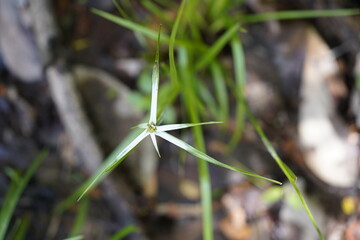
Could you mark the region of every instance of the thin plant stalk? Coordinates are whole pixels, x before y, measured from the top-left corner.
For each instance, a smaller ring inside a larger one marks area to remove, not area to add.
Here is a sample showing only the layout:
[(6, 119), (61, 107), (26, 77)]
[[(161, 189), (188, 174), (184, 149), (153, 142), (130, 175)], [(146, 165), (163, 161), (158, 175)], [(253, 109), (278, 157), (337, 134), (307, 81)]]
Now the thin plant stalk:
[[(198, 160), (198, 170), (200, 186), (201, 199), (203, 226), (203, 240), (213, 240), (212, 199), (211, 180), (207, 163), (204, 161)], [(184, 90), (184, 97), (187, 110), (188, 113), (192, 122), (199, 122), (199, 114), (196, 107), (196, 104), (194, 104), (194, 92), (191, 88), (185, 87), (192, 81), (191, 77), (191, 73), (188, 72), (189, 66), (187, 66), (187, 54), (185, 49), (181, 49), (183, 50), (180, 52), (182, 60), (179, 61), (183, 64), (182, 68), (184, 83), (183, 82)], [(195, 144), (198, 149), (203, 152), (205, 151), (205, 146), (203, 134), (202, 130), (198, 127), (194, 127), (193, 132), (195, 139)]]

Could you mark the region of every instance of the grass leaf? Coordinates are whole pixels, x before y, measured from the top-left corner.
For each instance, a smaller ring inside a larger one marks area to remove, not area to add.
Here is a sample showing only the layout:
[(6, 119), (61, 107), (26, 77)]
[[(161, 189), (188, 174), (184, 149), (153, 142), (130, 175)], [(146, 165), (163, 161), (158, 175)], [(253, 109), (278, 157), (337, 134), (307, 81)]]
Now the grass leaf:
[(137, 231), (138, 229), (137, 227), (133, 225), (128, 225), (130, 226), (127, 226), (123, 228), (116, 233), (112, 236), (111, 236), (109, 240), (120, 240), (126, 237), (132, 233)]
[(178, 82), (177, 72), (175, 64), (174, 53), (174, 49), (176, 36), (181, 18), (183, 14), (183, 11), (185, 7), (187, 0), (182, 0), (182, 2), (178, 11), (178, 13), (173, 27), (171, 32), (169, 44), (169, 54), (170, 72), (170, 76), (173, 83), (176, 87), (179, 83)]
[(75, 237), (79, 235), (80, 234), (85, 222), (89, 206), (89, 199), (85, 197), (85, 201), (82, 201), (79, 206), (77, 214), (75, 218), (75, 222), (73, 224), (69, 235), (71, 236), (69, 237)]
[(356, 15), (360, 14), (360, 9), (338, 9), (336, 10), (298, 10), (286, 11), (270, 12), (243, 16), (238, 20), (242, 23), (251, 23), (262, 22), (272, 20), (281, 20), (300, 19), (309, 18), (332, 17), (336, 17)]
[[(199, 107), (198, 109), (199, 102), (196, 96), (195, 90), (192, 86), (195, 80), (195, 74), (190, 64), (190, 57), (191, 51), (186, 51), (188, 50), (180, 46), (179, 51), (179, 66), (181, 70), (181, 75), (182, 90), (182, 98), (184, 102), (189, 116), (191, 121), (195, 123), (200, 122), (199, 113)], [(204, 240), (213, 240), (213, 225), (212, 202), (212, 197), (211, 180), (208, 165), (208, 163), (199, 159), (197, 162), (200, 187), (201, 198), (202, 216), (202, 223), (203, 227), (202, 232)], [(205, 147), (204, 138), (202, 130), (199, 126), (195, 126), (192, 130), (194, 137), (195, 143), (197, 148), (204, 152), (206, 151)]]
[(241, 42), (239, 36), (234, 36), (231, 41), (231, 46), (234, 62), (233, 60), (234, 65), (233, 65), (235, 72), (235, 88), (232, 89), (235, 91), (235, 95), (237, 100), (236, 113), (236, 123), (234, 133), (230, 141), (229, 145), (229, 149), (233, 149), (239, 141), (242, 135), (243, 129), (245, 122), (245, 77), (246, 73), (245, 66), (245, 58), (244, 53)]
[(48, 150), (43, 150), (37, 155), (35, 159), (31, 164), (23, 177), (22, 177), (17, 181), (12, 181), (8, 190), (3, 200), (0, 212), (0, 239), (4, 239), (6, 232), (14, 210), (18, 201), (26, 186), (38, 167), (47, 156), (48, 154)]
[(117, 1), (118, 0), (112, 0), (113, 4), (114, 4), (118, 11), (124, 18), (129, 19), (130, 19), (126, 12), (125, 12), (123, 8), (121, 8), (121, 7)]
[(228, 99), (227, 91), (225, 82), (225, 78), (222, 72), (219, 64), (215, 61), (213, 61), (210, 66), (211, 73), (214, 85), (215, 93), (219, 107), (219, 111), (220, 119), (223, 121), (227, 121), (228, 119), (229, 112)]
[[(158, 34), (157, 32), (143, 26), (134, 22), (122, 18), (101, 10), (92, 8), (91, 10), (93, 13), (106, 19), (121, 26), (129, 29), (137, 33), (140, 33), (155, 40), (157, 39)], [(188, 48), (191, 49), (206, 50), (207, 46), (203, 44), (199, 43), (195, 43), (190, 41), (180, 40), (175, 40), (175, 44), (183, 46)], [(170, 37), (164, 34), (161, 41), (169, 43), (170, 41)]]
[(240, 24), (236, 23), (238, 24), (235, 24), (231, 27), (213, 44), (205, 53), (199, 60), (195, 66), (195, 70), (199, 70), (205, 67), (213, 61), (213, 60), (219, 53), (223, 48), (237, 32), (240, 26)]
[(325, 240), (325, 238), (322, 233), (306, 202), (304, 197), (298, 187), (297, 188), (296, 181), (297, 177), (296, 176), (293, 172), (280, 158), (273, 147), (268, 139), (265, 135), (260, 126), (253, 115), (247, 105), (245, 109), (245, 110), (250, 121), (253, 126), (260, 137), (266, 148), (278, 165), (286, 176), (293, 187), (294, 188), (308, 215), (320, 238), (323, 240)]

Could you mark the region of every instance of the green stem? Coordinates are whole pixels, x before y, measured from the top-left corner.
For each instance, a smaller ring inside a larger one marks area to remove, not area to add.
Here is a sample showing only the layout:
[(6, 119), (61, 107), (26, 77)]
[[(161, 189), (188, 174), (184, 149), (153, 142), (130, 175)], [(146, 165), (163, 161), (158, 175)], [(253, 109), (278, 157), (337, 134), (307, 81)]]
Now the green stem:
[[(203, 240), (213, 240), (213, 233), (212, 206), (212, 202), (211, 181), (207, 162), (200, 159), (198, 159), (198, 170), (200, 186), (201, 198), (202, 213), (203, 223)], [(180, 64), (183, 76), (182, 79), (184, 81), (183, 96), (188, 114), (189, 114), (191, 122), (200, 122), (199, 114), (196, 102), (196, 98), (194, 88), (192, 87), (194, 79), (193, 72), (190, 72), (190, 68), (188, 65), (188, 61), (187, 50), (181, 48), (179, 52)], [(195, 144), (197, 149), (205, 153), (206, 153), (204, 138), (202, 130), (199, 126), (195, 126), (192, 130), (195, 138)]]
[(332, 17), (336, 17), (356, 15), (360, 13), (360, 9), (337, 9), (333, 10), (298, 10), (286, 11), (270, 12), (257, 14), (253, 14), (244, 16), (238, 19), (241, 23), (251, 23), (262, 22), (272, 20), (281, 20), (302, 19), (309, 18)]

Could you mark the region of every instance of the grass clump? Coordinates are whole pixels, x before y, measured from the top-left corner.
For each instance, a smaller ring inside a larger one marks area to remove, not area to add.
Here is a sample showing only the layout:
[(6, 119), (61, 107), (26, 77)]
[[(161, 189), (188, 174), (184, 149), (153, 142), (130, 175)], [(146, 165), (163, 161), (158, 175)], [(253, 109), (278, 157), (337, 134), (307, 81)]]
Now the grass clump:
[[(296, 176), (279, 157), (252, 114), (246, 103), (245, 94), (246, 79), (245, 58), (239, 31), (245, 31), (246, 24), (271, 20), (281, 20), (303, 18), (347, 16), (360, 13), (355, 9), (328, 10), (288, 11), (245, 15), (239, 6), (245, 1), (239, 0), (183, 0), (179, 7), (175, 2), (158, 0), (156, 5), (153, 1), (140, 1), (151, 17), (157, 17), (161, 21), (166, 32), (171, 35), (158, 33), (146, 24), (146, 20), (139, 21), (131, 10), (131, 1), (123, 1), (122, 6), (113, 0), (122, 17), (117, 16), (94, 8), (93, 13), (133, 31), (139, 36), (157, 40), (157, 48), (152, 78), (152, 92), (149, 121), (138, 126), (123, 143), (118, 146), (94, 175), (75, 192), (60, 208), (65, 207), (80, 195), (83, 196), (90, 188), (94, 186), (111, 170), (123, 161), (128, 154), (146, 137), (150, 136), (156, 151), (160, 155), (157, 145), (156, 135), (174, 144), (195, 156), (199, 159), (198, 163), (203, 215), (203, 238), (207, 240), (213, 239), (211, 196), (211, 185), (207, 162), (251, 176), (279, 183), (271, 179), (227, 165), (207, 155), (206, 152), (204, 136), (200, 125), (218, 123), (214, 122), (199, 123), (202, 118), (216, 118), (226, 123), (229, 121), (229, 101), (231, 95), (236, 98), (236, 127), (231, 139), (227, 144), (230, 151), (236, 146), (242, 135), (244, 125), (247, 116), (253, 126), (269, 152), (297, 193), (321, 239), (325, 239), (305, 201), (303, 196), (296, 184)], [(159, 125), (157, 116), (166, 106), (170, 106), (177, 97), (181, 99), (191, 123), (179, 124)], [(166, 66), (170, 80), (159, 89), (159, 43), (165, 43), (169, 45), (169, 62)], [(186, 128), (192, 127), (195, 143), (195, 148), (166, 132), (167, 131)], [(227, 45), (231, 48), (234, 73), (227, 74), (228, 70), (217, 57)], [(177, 12), (175, 20), (164, 13), (166, 8)], [(209, 108), (206, 114), (202, 114), (205, 105)], [(215, 93), (208, 90), (212, 83)], [(210, 44), (206, 37), (212, 39)], [(205, 81), (211, 78), (212, 82)]]

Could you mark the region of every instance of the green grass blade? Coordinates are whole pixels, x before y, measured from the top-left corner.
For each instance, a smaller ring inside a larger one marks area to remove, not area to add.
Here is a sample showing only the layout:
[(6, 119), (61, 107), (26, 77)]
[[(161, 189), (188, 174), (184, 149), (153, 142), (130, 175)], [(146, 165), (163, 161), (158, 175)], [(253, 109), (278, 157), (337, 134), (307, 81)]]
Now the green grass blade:
[[(209, 3), (209, 8), (208, 10), (210, 14), (211, 18), (215, 19), (220, 17), (218, 16), (222, 16), (223, 11), (225, 8), (228, 2), (228, 0), (217, 0), (215, 1), (211, 1), (210, 5)], [(232, 1), (234, 0), (230, 0)]]
[(300, 19), (309, 18), (332, 17), (338, 17), (356, 15), (360, 14), (360, 9), (338, 9), (336, 10), (298, 10), (286, 11), (272, 12), (256, 14), (249, 15), (243, 16), (238, 19), (241, 23), (253, 23), (266, 21), (273, 20), (283, 20)]
[[(204, 240), (213, 240), (213, 226), (212, 203), (212, 197), (211, 180), (207, 162), (199, 159), (197, 162), (198, 164), (198, 171), (199, 177), (201, 198), (202, 214), (203, 236)], [(182, 88), (182, 93), (183, 99), (189, 115), (192, 122), (200, 122), (199, 117), (198, 107), (198, 103), (194, 88), (191, 87), (194, 80), (194, 74), (189, 64), (189, 59), (187, 50), (184, 48), (179, 48), (179, 60), (181, 72)], [(202, 130), (199, 126), (195, 126), (192, 130), (195, 138), (195, 143), (197, 148), (205, 152), (205, 145)]]
[(158, 106), (159, 112), (161, 112), (162, 113), (166, 107), (167, 106), (171, 106), (178, 96), (180, 91), (180, 86), (175, 86), (169, 82), (162, 84), (159, 94)]
[(290, 169), (280, 158), (273, 147), (268, 139), (262, 130), (260, 126), (253, 115), (247, 105), (245, 109), (245, 110), (250, 121), (253, 126), (260, 137), (263, 143), (268, 151), (281, 169), (288, 179), (297, 193), (309, 217), (319, 236), (322, 240), (325, 240), (325, 238), (321, 231), (306, 202), (301, 192), (298, 187), (297, 188), (296, 181), (297, 177), (296, 176)]
[(117, 1), (118, 0), (112, 0), (113, 3), (118, 11), (124, 18), (129, 19), (131, 18), (127, 15), (127, 14), (121, 7)]
[[(125, 19), (119, 17), (104, 11), (96, 9), (90, 9), (93, 13), (106, 19), (121, 26), (129, 29), (137, 33), (139, 33), (143, 34), (148, 37), (155, 40), (157, 39), (158, 33), (141, 25)], [(175, 40), (175, 44), (183, 46), (188, 48), (191, 49), (206, 50), (208, 48), (204, 44), (196, 43), (190, 41), (180, 40)], [(161, 41), (168, 43), (170, 42), (170, 37), (164, 34), (162, 37)]]
[(245, 122), (245, 77), (246, 73), (245, 66), (245, 58), (244, 53), (240, 39), (237, 35), (231, 39), (231, 47), (234, 61), (233, 59), (235, 74), (235, 83), (236, 81), (235, 87), (233, 90), (237, 99), (236, 114), (236, 123), (234, 133), (229, 143), (230, 149), (233, 149), (239, 141), (242, 135), (243, 129)]
[(151, 14), (155, 16), (162, 22), (166, 24), (168, 24), (172, 21), (171, 20), (165, 13), (164, 15), (164, 10), (162, 9), (158, 6), (152, 1), (148, 0), (142, 0), (141, 3)]
[(191, 127), (196, 126), (212, 124), (219, 124), (223, 122), (210, 121), (210, 122), (195, 123), (191, 123), (175, 124), (171, 124), (159, 126), (157, 128), (158, 131), (169, 131), (182, 129)]
[(185, 7), (187, 0), (183, 0), (181, 4), (171, 33), (170, 37), (169, 46), (169, 55), (170, 71), (170, 75), (172, 82), (175, 86), (178, 86), (178, 79), (177, 72), (175, 64), (174, 53), (174, 49), (176, 36), (179, 26), (180, 21), (183, 14), (183, 11)]
[(247, 115), (251, 123), (260, 137), (263, 143), (268, 151), (272, 157), (276, 162), (289, 180), (291, 182), (295, 182), (296, 180), (296, 176), (290, 169), (280, 158), (276, 152), (274, 148), (268, 139), (263, 132), (260, 126), (257, 122), (255, 118), (247, 106), (246, 105), (245, 110)]
[(213, 80), (216, 98), (219, 105), (219, 111), (220, 119), (223, 121), (227, 121), (229, 113), (228, 98), (225, 81), (225, 78), (218, 63), (215, 61), (213, 61), (210, 66), (211, 73)]
[(92, 177), (92, 181), (90, 182), (77, 200), (78, 201), (94, 186), (109, 172), (112, 170), (123, 161), (130, 152), (144, 139), (149, 133), (145, 130), (140, 134), (129, 144), (119, 153), (113, 159), (112, 163), (104, 169), (100, 167), (100, 171), (96, 172), (96, 175)]
[(111, 236), (109, 240), (120, 240), (126, 237), (132, 233), (138, 231), (138, 228), (137, 227), (133, 225), (128, 225), (130, 226), (127, 226), (123, 228), (116, 233), (112, 236)]
[[(200, 97), (201, 101), (198, 102), (200, 102), (202, 107), (205, 107), (206, 105), (206, 109), (210, 112), (211, 116), (217, 118), (220, 111), (218, 106), (212, 93), (211, 93), (209, 88), (201, 81), (197, 79), (196, 82), (197, 95)], [(200, 112), (204, 112), (207, 114), (207, 111), (202, 111)], [(208, 116), (207, 115), (203, 115), (206, 116)]]
[(149, 124), (157, 124), (157, 103), (159, 87), (159, 49), (160, 43), (161, 25), (158, 34), (157, 45), (155, 61), (154, 63), (152, 75), (152, 89), (151, 102), (150, 113)]
[(43, 150), (37, 155), (35, 159), (31, 164), (23, 177), (22, 177), (17, 181), (12, 181), (12, 182), (4, 198), (1, 210), (0, 211), (0, 239), (4, 239), (11, 217), (18, 201), (29, 181), (39, 166), (48, 155), (48, 150)]
[(20, 219), (18, 219), (12, 227), (9, 233), (6, 238), (8, 240), (23, 240), (26, 238), (26, 234), (28, 229), (30, 225), (30, 216), (27, 214)]
[[(129, 29), (135, 32), (141, 33), (153, 39), (157, 39), (158, 33), (145, 27), (141, 25), (125, 19), (119, 17), (104, 11), (96, 9), (91, 9), (91, 11), (95, 14), (100, 16), (106, 19), (119, 25)], [(162, 39), (165, 41), (169, 41), (169, 38), (165, 35)]]
[(205, 53), (199, 60), (195, 66), (195, 70), (199, 70), (205, 67), (209, 64), (210, 64), (223, 48), (231, 39), (237, 32), (240, 26), (240, 24), (236, 24), (231, 27), (213, 44)]
[(159, 132), (157, 135), (168, 141), (181, 148), (193, 155), (201, 159), (218, 166), (234, 171), (253, 177), (261, 179), (275, 183), (281, 185), (281, 182), (268, 178), (264, 177), (260, 175), (231, 166), (221, 162), (215, 159), (200, 151), (183, 141), (165, 132)]
[(78, 236), (81, 232), (85, 223), (88, 210), (89, 206), (89, 199), (85, 197), (84, 201), (81, 202), (79, 208), (78, 207), (78, 212), (76, 216), (75, 221), (72, 226), (72, 228), (70, 232), (69, 237), (74, 237)]

